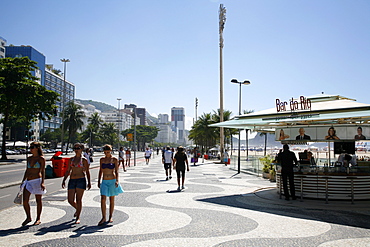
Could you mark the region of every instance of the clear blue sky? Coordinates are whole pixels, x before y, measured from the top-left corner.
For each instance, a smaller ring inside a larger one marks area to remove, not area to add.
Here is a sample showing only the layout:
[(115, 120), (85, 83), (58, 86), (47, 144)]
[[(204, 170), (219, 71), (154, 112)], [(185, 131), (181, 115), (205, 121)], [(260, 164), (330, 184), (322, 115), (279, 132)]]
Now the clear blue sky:
[(219, 109), (219, 57), (218, 10), (221, 2), (227, 9), (224, 33), (224, 108), (232, 111), (234, 115), (238, 113), (238, 85), (230, 83), (231, 78), (251, 80), (251, 85), (242, 87), (242, 109), (261, 110), (274, 107), (276, 97), (286, 101), (292, 97), (317, 94), (322, 92), (356, 98), (359, 102), (370, 103), (370, 0), (317, 0), (303, 1), (268, 0), (264, 1), (238, 0), (111, 0), (104, 1), (84, 0), (43, 1), (15, 0), (2, 3), (0, 35), (8, 40), (8, 45), (31, 45), (46, 56), (47, 62), (62, 70), (61, 58), (68, 58), (72, 61), (67, 65), (67, 79), (76, 85), (76, 98), (100, 101), (118, 107), (117, 98), (122, 98), (121, 105), (133, 103), (146, 108), (150, 114), (170, 113), (171, 107), (184, 107), (186, 116), (191, 118), (195, 116), (194, 104), (195, 98), (199, 99), (198, 116)]

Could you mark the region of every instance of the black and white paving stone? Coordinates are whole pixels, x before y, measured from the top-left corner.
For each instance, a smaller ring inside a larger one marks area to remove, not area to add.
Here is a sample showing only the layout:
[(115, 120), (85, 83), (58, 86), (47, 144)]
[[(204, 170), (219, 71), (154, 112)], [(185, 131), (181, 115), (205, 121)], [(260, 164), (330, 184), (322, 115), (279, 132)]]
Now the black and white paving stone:
[[(115, 203), (114, 222), (103, 226), (96, 226), (101, 218), (99, 189), (94, 177), (93, 189), (84, 193), (81, 224), (74, 224), (73, 217), (74, 211), (66, 199), (67, 191), (63, 190), (43, 198), (42, 225), (20, 227), (25, 217), (22, 206), (16, 206), (0, 211), (0, 246), (170, 246), (318, 246), (322, 247), (341, 246), (370, 246), (370, 201), (361, 201), (356, 203), (331, 201), (327, 204), (319, 200), (290, 201), (280, 200), (274, 188), (275, 184), (248, 174), (238, 174), (221, 164), (215, 164), (209, 161), (197, 166), (191, 166), (186, 179), (186, 189), (180, 192), (176, 191), (176, 173), (170, 181), (165, 180), (163, 166), (160, 162), (160, 157), (155, 157), (148, 166), (141, 162), (137, 166), (128, 168), (127, 172), (120, 171), (120, 181), (125, 192), (116, 197)], [(32, 216), (36, 213), (35, 201), (31, 202)]]

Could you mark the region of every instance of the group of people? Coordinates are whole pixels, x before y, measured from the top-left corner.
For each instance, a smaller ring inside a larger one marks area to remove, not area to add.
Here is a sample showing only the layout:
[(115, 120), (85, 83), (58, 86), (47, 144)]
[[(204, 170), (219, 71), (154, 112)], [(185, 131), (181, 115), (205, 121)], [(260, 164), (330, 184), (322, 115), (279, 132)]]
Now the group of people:
[[(118, 155), (118, 157), (119, 167), (122, 163), (122, 166), (125, 173), (128, 170), (125, 168), (130, 167), (131, 153), (131, 152), (130, 148), (126, 148), (126, 150), (125, 151), (123, 147), (120, 147)], [(125, 159), (126, 157), (126, 161), (125, 163)]]
[(178, 191), (185, 189), (185, 171), (189, 171), (189, 164), (187, 155), (183, 147), (179, 146), (176, 153), (173, 152), (170, 147), (166, 147), (162, 154), (162, 162), (164, 165), (165, 172), (166, 176), (166, 180), (168, 180), (172, 178), (172, 168), (177, 171), (176, 172), (177, 176)]
[[(45, 176), (45, 160), (40, 143), (33, 141), (29, 147), (32, 155), (27, 158), (27, 167), (22, 180), (21, 189), (23, 192), (23, 205), (26, 215), (26, 219), (22, 224), (23, 227), (32, 221), (30, 210), (29, 200), (31, 193), (35, 195), (37, 207), (37, 216), (34, 225), (38, 225), (42, 222), (40, 218), (42, 210), (42, 195), (46, 193), (46, 189), (44, 184)], [(75, 143), (73, 149), (76, 155), (69, 159), (68, 166), (62, 182), (62, 188), (65, 188), (65, 180), (70, 177), (68, 184), (68, 202), (75, 210), (74, 216), (76, 225), (80, 223), (80, 216), (82, 208), (82, 198), (86, 189), (91, 189), (91, 180), (89, 168), (91, 162), (83, 155), (84, 145), (79, 143)], [(103, 147), (104, 155), (100, 160), (100, 166), (98, 178), (98, 187), (100, 188), (101, 200), (101, 206), (102, 218), (97, 225), (113, 222), (113, 216), (115, 196), (123, 192), (123, 190), (119, 182), (118, 170), (119, 164), (118, 159), (112, 156), (112, 146), (107, 144)], [(110, 204), (108, 222), (106, 219), (106, 198), (109, 197)]]

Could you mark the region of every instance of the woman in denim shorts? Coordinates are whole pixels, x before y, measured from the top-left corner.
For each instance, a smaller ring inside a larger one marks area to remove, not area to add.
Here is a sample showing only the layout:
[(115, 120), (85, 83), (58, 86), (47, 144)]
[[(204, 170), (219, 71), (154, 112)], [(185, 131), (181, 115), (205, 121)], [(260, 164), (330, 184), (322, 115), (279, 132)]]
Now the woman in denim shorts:
[(76, 209), (74, 216), (76, 217), (75, 223), (78, 224), (80, 223), (80, 216), (82, 208), (82, 199), (84, 192), (86, 188), (90, 189), (91, 187), (89, 167), (89, 163), (85, 157), (83, 157), (82, 153), (84, 149), (84, 145), (79, 143), (75, 143), (74, 148), (75, 156), (69, 159), (68, 168), (64, 176), (62, 184), (62, 188), (65, 188), (65, 181), (69, 175), (70, 177), (68, 187), (68, 201), (70, 205)]

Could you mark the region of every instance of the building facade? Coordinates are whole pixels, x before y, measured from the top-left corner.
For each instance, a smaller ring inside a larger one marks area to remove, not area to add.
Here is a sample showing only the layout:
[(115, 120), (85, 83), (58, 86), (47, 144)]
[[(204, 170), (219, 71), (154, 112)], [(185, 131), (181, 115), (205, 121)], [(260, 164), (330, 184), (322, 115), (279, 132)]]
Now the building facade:
[(185, 130), (185, 111), (183, 107), (172, 107), (171, 110), (171, 125), (173, 129), (176, 129), (178, 137), (177, 143), (186, 145)]
[[(27, 57), (31, 60), (35, 61), (38, 68), (37, 70), (31, 72), (31, 74), (39, 79), (39, 83), (47, 89), (56, 92), (60, 95), (59, 99), (56, 103), (57, 107), (57, 114), (49, 120), (44, 120), (36, 121), (31, 123), (31, 130), (33, 134), (30, 139), (38, 141), (40, 140), (40, 135), (48, 129), (56, 129), (60, 127), (62, 122), (61, 113), (65, 104), (75, 99), (75, 86), (70, 82), (66, 80), (64, 84), (63, 76), (54, 72), (52, 65), (46, 66), (45, 61), (46, 59), (44, 55), (31, 46), (23, 46), (25, 45), (17, 46), (11, 45), (9, 46), (5, 46), (5, 57)], [(10, 134), (11, 138), (18, 140), (25, 139), (24, 132), (25, 128), (21, 129), (18, 128), (18, 130), (13, 130), (18, 133), (15, 137), (11, 132)], [(63, 98), (65, 103), (63, 106)]]
[(6, 39), (5, 39), (0, 36), (0, 58), (5, 58), (5, 47), (7, 42)]

